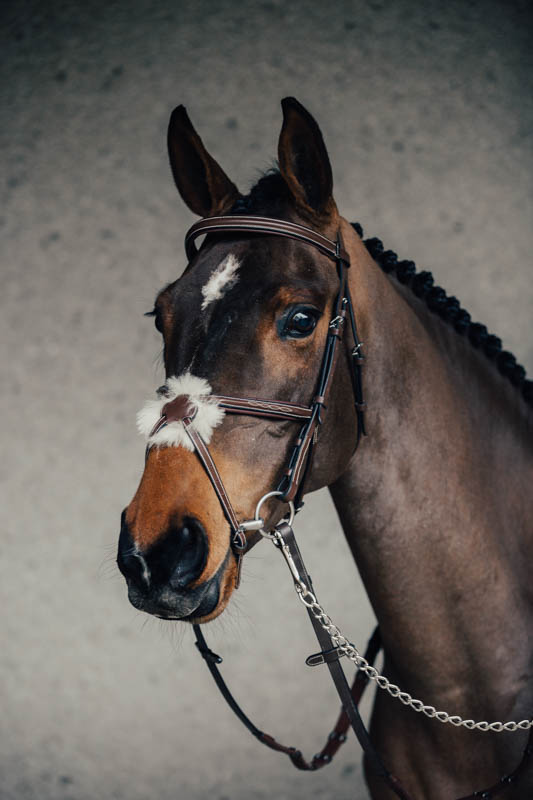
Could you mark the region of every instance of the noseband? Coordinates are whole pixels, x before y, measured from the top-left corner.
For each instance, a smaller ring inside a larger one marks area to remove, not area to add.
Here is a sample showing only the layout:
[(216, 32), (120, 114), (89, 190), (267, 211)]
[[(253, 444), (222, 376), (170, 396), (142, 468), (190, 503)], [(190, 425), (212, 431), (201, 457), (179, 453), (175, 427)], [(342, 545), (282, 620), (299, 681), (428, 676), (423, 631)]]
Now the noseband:
[[(254, 519), (239, 522), (207, 444), (192, 424), (198, 408), (188, 395), (179, 395), (165, 404), (150, 436), (172, 422), (181, 423), (205, 469), (231, 528), (231, 546), (237, 561), (236, 585), (238, 587), (243, 554), (264, 535), (271, 538), (284, 555), (300, 598), (306, 607), (321, 648), (320, 652), (307, 658), (307, 665), (327, 664), (342, 704), (341, 714), (323, 749), (309, 763), (296, 748), (282, 745), (254, 725), (233, 698), (218, 669), (221, 658), (209, 649), (199, 625), (195, 624), (196, 644), (228, 704), (253, 735), (270, 748), (287, 754), (298, 769), (316, 770), (328, 763), (346, 738), (346, 732), (351, 725), (363, 749), (369, 766), (401, 800), (412, 800), (411, 796), (383, 763), (372, 743), (358, 710), (358, 703), (369, 678), (414, 709), (445, 722), (481, 730), (506, 730), (531, 729), (531, 734), (520, 763), (514, 771), (483, 792), (475, 792), (462, 800), (478, 797), (491, 798), (499, 794), (523, 772), (533, 751), (533, 722), (525, 720), (519, 723), (478, 723), (445, 714), (414, 699), (378, 673), (372, 665), (380, 648), (379, 631), (375, 630), (364, 658), (340, 632), (318, 603), (292, 530), (293, 513), (301, 508), (306, 478), (311, 470), (314, 448), (327, 404), (347, 317), (350, 325), (353, 344), (351, 352), (351, 375), (357, 421), (356, 448), (361, 435), (365, 434), (362, 377), (363, 358), (346, 273), (350, 260), (338, 231), (335, 242), (302, 225), (277, 219), (251, 216), (226, 216), (202, 219), (190, 228), (185, 239), (185, 249), (190, 262), (198, 253), (195, 242), (199, 236), (244, 233), (249, 236), (268, 235), (289, 238), (314, 247), (336, 264), (339, 286), (332, 310), (314, 394), (308, 406), (285, 401), (244, 398), (223, 395), (209, 396), (228, 413), (301, 423), (300, 430), (290, 452), (286, 468), (277, 489), (266, 494), (259, 500)], [(290, 505), (290, 518), (277, 524), (270, 534), (263, 530), (265, 523), (260, 514), (262, 503), (274, 496)], [(345, 654), (358, 668), (351, 689), (338, 659)]]

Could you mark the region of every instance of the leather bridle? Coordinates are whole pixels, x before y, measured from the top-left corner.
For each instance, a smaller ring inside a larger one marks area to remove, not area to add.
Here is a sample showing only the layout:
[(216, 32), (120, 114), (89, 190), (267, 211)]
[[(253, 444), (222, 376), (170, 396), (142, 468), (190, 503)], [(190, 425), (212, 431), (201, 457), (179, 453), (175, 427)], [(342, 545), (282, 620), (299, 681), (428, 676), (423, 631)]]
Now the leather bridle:
[[(333, 306), (314, 395), (308, 406), (285, 401), (244, 398), (221, 395), (210, 396), (227, 413), (297, 422), (301, 427), (290, 454), (287, 465), (277, 490), (280, 500), (294, 503), (297, 511), (301, 506), (305, 480), (310, 470), (319, 427), (322, 423), (346, 321), (348, 319), (353, 340), (351, 355), (351, 373), (357, 419), (357, 443), (364, 432), (364, 407), (361, 372), (363, 359), (346, 273), (351, 261), (343, 246), (340, 231), (335, 242), (303, 225), (276, 219), (251, 216), (206, 217), (193, 225), (185, 236), (185, 249), (190, 262), (198, 252), (194, 241), (200, 236), (239, 233), (280, 236), (311, 245), (337, 264), (339, 287)], [(193, 426), (195, 407), (187, 395), (180, 395), (163, 406), (161, 416), (150, 435), (154, 435), (164, 426), (173, 422), (181, 422), (206, 470), (232, 530), (232, 547), (238, 559), (259, 537), (246, 537), (247, 532), (253, 532), (254, 520), (239, 522), (216, 466), (205, 443)]]
[[(204, 234), (220, 236), (235, 233), (286, 237), (314, 247), (336, 264), (339, 286), (333, 306), (314, 394), (308, 406), (285, 401), (245, 398), (222, 395), (208, 396), (228, 413), (300, 423), (300, 430), (290, 452), (287, 465), (278, 488), (261, 498), (254, 519), (239, 522), (226, 489), (207, 445), (193, 425), (197, 408), (189, 395), (178, 395), (164, 405), (159, 419), (151, 432), (151, 437), (168, 424), (178, 422), (182, 424), (212, 484), (231, 529), (231, 547), (237, 561), (236, 587), (238, 586), (243, 555), (264, 535), (264, 522), (259, 513), (262, 502), (274, 495), (291, 506), (291, 517), (275, 525), (275, 543), (282, 549), (295, 579), (299, 579), (309, 592), (313, 592), (311, 579), (305, 567), (292, 530), (293, 513), (301, 508), (306, 479), (310, 472), (318, 431), (323, 420), (347, 319), (351, 330), (352, 342), (350, 368), (357, 421), (356, 447), (365, 430), (362, 373), (363, 357), (346, 273), (351, 264), (339, 230), (335, 242), (302, 225), (282, 220), (256, 216), (222, 216), (202, 219), (190, 228), (185, 239), (185, 249), (190, 262), (197, 254), (196, 239)], [(372, 743), (358, 710), (358, 703), (369, 679), (363, 671), (357, 671), (351, 689), (338, 659), (342, 654), (308, 608), (309, 616), (321, 648), (320, 652), (306, 659), (309, 666), (326, 663), (342, 703), (341, 714), (322, 751), (309, 762), (305, 760), (300, 750), (282, 745), (256, 727), (237, 704), (218, 670), (222, 658), (209, 649), (199, 625), (193, 624), (197, 646), (224, 697), (234, 712), (253, 735), (270, 748), (287, 754), (298, 769), (316, 770), (328, 763), (346, 738), (346, 732), (351, 725), (364, 751), (369, 767), (386, 782), (390, 789), (402, 800), (412, 800), (411, 796), (383, 763)], [(533, 732), (516, 770), (485, 791), (475, 792), (462, 800), (478, 797), (491, 798), (500, 793), (522, 773), (533, 750)], [(372, 664), (380, 648), (379, 631), (376, 627), (365, 655), (366, 662)], [(165, 386), (158, 391), (165, 396)]]

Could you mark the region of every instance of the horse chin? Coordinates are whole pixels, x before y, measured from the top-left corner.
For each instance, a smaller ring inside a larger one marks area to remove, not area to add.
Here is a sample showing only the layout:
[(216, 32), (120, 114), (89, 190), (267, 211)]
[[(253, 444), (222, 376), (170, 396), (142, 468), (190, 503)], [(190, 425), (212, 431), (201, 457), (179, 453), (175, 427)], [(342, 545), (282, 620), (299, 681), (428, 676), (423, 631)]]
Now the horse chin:
[(129, 583), (128, 598), (134, 607), (160, 619), (168, 621), (181, 621), (198, 624), (211, 621), (221, 614), (227, 605), (235, 584), (236, 568), (231, 562), (228, 555), (222, 565), (210, 579), (201, 584), (183, 592), (176, 592), (168, 586), (147, 597), (136, 589), (135, 585)]
[(220, 592), (219, 577), (215, 576), (210, 582), (198, 606), (190, 613), (180, 618), (184, 621), (191, 622), (196, 622), (203, 621), (207, 618), (213, 615), (219, 603)]
[(231, 595), (235, 586), (236, 572), (236, 567), (231, 565), (217, 574), (218, 582), (218, 589), (216, 601), (214, 605), (211, 609), (207, 609), (207, 603), (203, 603), (190, 615), (185, 620), (195, 624), (202, 624), (213, 620), (221, 614), (227, 606)]

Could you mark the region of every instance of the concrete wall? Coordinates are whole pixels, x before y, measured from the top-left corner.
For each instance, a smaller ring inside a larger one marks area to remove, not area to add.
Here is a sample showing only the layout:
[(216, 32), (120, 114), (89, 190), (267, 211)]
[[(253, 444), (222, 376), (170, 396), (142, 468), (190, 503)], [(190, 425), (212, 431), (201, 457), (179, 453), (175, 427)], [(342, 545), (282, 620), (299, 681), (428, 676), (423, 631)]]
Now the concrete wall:
[[(329, 147), (340, 209), (403, 256), (428, 269), (531, 368), (532, 139), (531, 28), (527, 2), (315, 2), (268, 0), (261, 2), (19, 2), (2, 3), (1, 182), (3, 397), (1, 625), (0, 796), (6, 800), (175, 800), (326, 797), (363, 798), (358, 748), (350, 741), (331, 767), (316, 775), (297, 774), (286, 759), (261, 748), (227, 711), (193, 648), (190, 630), (142, 618), (127, 602), (124, 585), (113, 564), (120, 510), (129, 501), (142, 470), (143, 448), (134, 428), (134, 412), (161, 381), (160, 344), (151, 322), (142, 318), (159, 286), (175, 278), (184, 265), (183, 233), (193, 219), (177, 198), (166, 162), (165, 133), (169, 112), (183, 101), (208, 146), (240, 186), (246, 188), (274, 158), (280, 123), (279, 98), (292, 93), (316, 115)], [(324, 672), (305, 670), (302, 659), (316, 647), (280, 559), (265, 543), (246, 560), (243, 587), (224, 618), (209, 628), (214, 647), (226, 653), (226, 674), (256, 722), (275, 735), (315, 753), (335, 716), (337, 704)], [(372, 626), (371, 614), (325, 493), (311, 499), (298, 530), (322, 600), (359, 644)]]

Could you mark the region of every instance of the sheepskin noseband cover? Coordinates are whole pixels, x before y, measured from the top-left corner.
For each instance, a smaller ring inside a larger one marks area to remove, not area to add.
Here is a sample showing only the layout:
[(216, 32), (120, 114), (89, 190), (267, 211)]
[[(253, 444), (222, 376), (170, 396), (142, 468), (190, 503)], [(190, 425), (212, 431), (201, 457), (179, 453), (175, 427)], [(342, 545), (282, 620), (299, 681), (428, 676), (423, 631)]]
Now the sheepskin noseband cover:
[(157, 399), (148, 401), (137, 415), (137, 426), (139, 431), (146, 439), (148, 446), (182, 446), (190, 451), (195, 450), (181, 422), (177, 421), (170, 422), (152, 435), (152, 431), (160, 417), (164, 406), (179, 396), (187, 395), (196, 412), (192, 420), (192, 425), (206, 443), (210, 442), (214, 428), (222, 422), (225, 412), (217, 405), (217, 401), (212, 396), (212, 390), (210, 385), (206, 380), (193, 375), (188, 372), (176, 377), (169, 378)]

